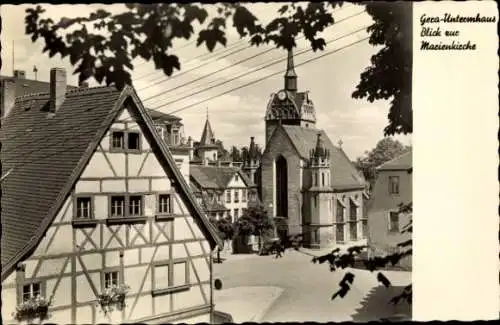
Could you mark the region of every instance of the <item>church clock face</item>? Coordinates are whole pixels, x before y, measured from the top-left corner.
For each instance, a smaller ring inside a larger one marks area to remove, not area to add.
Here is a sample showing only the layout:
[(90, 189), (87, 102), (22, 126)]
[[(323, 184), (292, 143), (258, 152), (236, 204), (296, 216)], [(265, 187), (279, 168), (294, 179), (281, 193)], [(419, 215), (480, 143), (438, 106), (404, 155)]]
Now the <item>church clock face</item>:
[(285, 91), (281, 91), (279, 92), (278, 93), (278, 99), (282, 101), (286, 99), (286, 95)]

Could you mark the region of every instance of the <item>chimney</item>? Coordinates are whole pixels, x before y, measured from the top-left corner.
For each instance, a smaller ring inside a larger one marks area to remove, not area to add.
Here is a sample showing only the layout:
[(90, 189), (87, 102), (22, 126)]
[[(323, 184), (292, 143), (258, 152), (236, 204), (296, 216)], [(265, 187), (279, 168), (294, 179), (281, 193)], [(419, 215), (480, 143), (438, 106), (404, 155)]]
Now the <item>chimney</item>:
[(1, 117), (3, 118), (7, 117), (7, 116), (14, 106), (16, 97), (16, 83), (14, 79), (5, 79), (1, 80), (0, 91), (0, 97)]
[(50, 71), (50, 112), (55, 113), (62, 105), (65, 99), (66, 89), (67, 85), (66, 84), (66, 73), (65, 69), (61, 68), (52, 68)]
[(25, 79), (25, 71), (23, 70), (14, 70), (14, 78), (19, 79)]

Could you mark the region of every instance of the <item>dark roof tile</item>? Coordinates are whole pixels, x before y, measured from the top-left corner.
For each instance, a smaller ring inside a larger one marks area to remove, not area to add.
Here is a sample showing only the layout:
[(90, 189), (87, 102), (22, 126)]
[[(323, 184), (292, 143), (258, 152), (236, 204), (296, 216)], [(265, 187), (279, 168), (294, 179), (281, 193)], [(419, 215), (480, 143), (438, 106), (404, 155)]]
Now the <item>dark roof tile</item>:
[(302, 159), (309, 159), (310, 152), (316, 145), (318, 133), (321, 133), (325, 148), (330, 151), (331, 181), (332, 188), (337, 189), (345, 189), (365, 186), (365, 181), (358, 172), (342, 149), (335, 146), (333, 144), (324, 130), (315, 129), (289, 125), (282, 125), (283, 129), (290, 139)]

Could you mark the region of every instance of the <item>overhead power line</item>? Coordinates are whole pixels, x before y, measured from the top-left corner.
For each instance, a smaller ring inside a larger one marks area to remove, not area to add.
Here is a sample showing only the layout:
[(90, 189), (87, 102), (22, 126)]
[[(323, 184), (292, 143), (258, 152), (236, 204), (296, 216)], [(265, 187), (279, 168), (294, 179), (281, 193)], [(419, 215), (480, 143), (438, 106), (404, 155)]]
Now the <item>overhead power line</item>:
[[(215, 85), (204, 88), (181, 97), (175, 99), (163, 104), (158, 107), (163, 107), (180, 101), (201, 93), (234, 81), (248, 75), (270, 67), (279, 63), (286, 61), (286, 58), (280, 58), (261, 66), (254, 69), (249, 72), (246, 71), (234, 77), (221, 82)], [(331, 40), (325, 43), (329, 44), (339, 40), (355, 34), (361, 31), (366, 29), (366, 27), (362, 27), (354, 31)], [(314, 51), (310, 47), (308, 49), (300, 51), (294, 54), (295, 57)], [(151, 96), (143, 100), (144, 101), (163, 95), (163, 93)]]
[[(28, 133), (24, 133), (20, 136), (18, 136), (3, 138), (2, 141), (11, 140), (9, 139), (25, 136), (30, 134)], [(45, 137), (49, 140), (50, 140), (57, 136), (58, 131), (56, 132), (52, 132), (54, 133), (47, 136)], [(94, 120), (87, 121), (90, 123), (94, 123), (93, 122), (97, 123), (102, 122), (102, 118), (99, 118), (94, 121)], [(82, 127), (80, 128), (71, 128), (76, 132), (80, 129), (85, 129), (87, 125), (82, 125)], [(158, 108), (164, 107), (166, 105), (162, 105), (154, 109), (151, 110), (153, 111), (158, 111)], [(10, 151), (24, 146), (25, 145), (20, 145), (20, 146), (13, 148), (7, 151), (11, 152)], [(364, 27), (356, 31), (357, 32), (360, 30), (365, 29), (367, 26)], [(356, 32), (354, 32), (349, 33), (352, 34)], [(230, 91), (223, 93), (229, 93)], [(295, 65), (297, 66), (301, 65), (300, 63), (299, 65)], [(237, 87), (239, 88), (237, 89), (241, 88), (243, 87)], [(345, 34), (344, 37), (346, 36)]]
[[(187, 109), (196, 105), (201, 104), (208, 101), (226, 94), (243, 88), (252, 85), (269, 78), (280, 73), (282, 73), (286, 70), (283, 70), (245, 84), (231, 89), (222, 93), (203, 100), (198, 102), (173, 111), (168, 114), (176, 113)], [(363, 37), (363, 38), (346, 45), (334, 50), (331, 50), (319, 56), (300, 63), (294, 66), (301, 66), (341, 51), (345, 49), (360, 43), (368, 39), (370, 37)], [(31, 163), (35, 161), (40, 161), (49, 157), (60, 154), (65, 152), (70, 149), (66, 149), (62, 150), (57, 150), (51, 153), (41, 157), (36, 157), (33, 159), (24, 161), (10, 168), (9, 171), (15, 170), (27, 164)], [(66, 139), (62, 139), (59, 143), (66, 141)], [(102, 122), (103, 118), (97, 120)], [(7, 176), (2, 178), (2, 182)], [(26, 157), (26, 154), (23, 154), (23, 157)], [(108, 117), (104, 117), (105, 120)], [(36, 153), (36, 151), (32, 153)], [(157, 108), (153, 109), (156, 110)]]
[[(270, 78), (276, 75), (284, 73), (287, 70), (280, 70), (280, 71), (270, 74), (266, 76), (245, 84), (231, 89), (222, 93), (215, 95), (203, 100), (197, 102), (169, 112), (166, 114), (172, 114), (180, 112), (189, 108), (197, 105), (202, 104), (210, 100), (214, 99), (232, 92), (249, 86)], [(324, 54), (294, 65), (297, 67), (318, 60), (327, 56), (333, 54), (350, 47), (368, 39), (370, 37), (365, 37), (354, 42), (340, 48), (326, 52)], [(162, 105), (154, 108), (153, 110), (158, 110), (166, 105)]]
[[(151, 80), (150, 82), (155, 82), (160, 81), (157, 84), (163, 83), (165, 81), (174, 79), (183, 75), (198, 68), (202, 67), (234, 54), (238, 53), (245, 49), (251, 48), (253, 46), (251, 44), (247, 44), (242, 48), (234, 51), (222, 57), (218, 58), (216, 56), (227, 52), (232, 49), (237, 47), (237, 46), (247, 42), (247, 40), (243, 38), (234, 43), (228, 47), (219, 49), (213, 52), (204, 53), (189, 60), (184, 64), (188, 64), (196, 60), (200, 59), (205, 59), (206, 56), (217, 54), (208, 60), (216, 59), (210, 62), (206, 62), (191, 69), (182, 71), (169, 77), (165, 76), (163, 73), (159, 76)], [(157, 70), (151, 72), (146, 75), (141, 76), (134, 79), (136, 81), (143, 78), (154, 74), (160, 71)], [(332, 14), (346, 9), (353, 5), (349, 5), (351, 6), (339, 8), (332, 11)], [(147, 86), (137, 90), (140, 91), (148, 88)], [(346, 19), (340, 19), (336, 24)], [(193, 40), (192, 43), (196, 42), (196, 40)], [(163, 82), (159, 80), (164, 79)], [(297, 39), (302, 38), (302, 36)]]
[[(142, 100), (147, 101), (156, 97), (161, 96), (185, 86), (189, 85), (212, 76), (216, 74), (224, 71), (255, 58), (261, 56), (277, 49), (273, 47), (246, 58), (233, 63), (230, 65), (223, 68), (204, 75), (186, 82), (173, 88), (168, 89), (156, 94), (150, 96)], [(363, 10), (361, 11), (337, 21), (336, 24), (346, 21), (362, 14), (367, 11)], [(137, 91), (141, 91), (170, 80), (165, 78), (164, 80), (142, 88)], [(207, 65), (206, 63), (189, 70), (187, 70), (183, 73), (187, 73), (201, 66)], [(296, 39), (303, 39), (304, 37), (302, 36)], [(239, 52), (246, 48), (236, 50)], [(225, 58), (227, 56), (220, 57), (219, 59)]]

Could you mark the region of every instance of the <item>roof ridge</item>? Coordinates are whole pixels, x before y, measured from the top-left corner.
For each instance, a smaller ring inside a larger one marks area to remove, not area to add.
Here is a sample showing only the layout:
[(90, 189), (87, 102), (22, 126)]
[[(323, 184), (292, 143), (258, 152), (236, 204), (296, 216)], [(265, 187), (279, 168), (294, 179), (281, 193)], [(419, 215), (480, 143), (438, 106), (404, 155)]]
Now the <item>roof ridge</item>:
[(402, 157), (412, 152), (412, 149), (409, 149), (404, 152), (398, 155), (390, 160), (387, 161), (383, 163), (377, 167), (375, 168), (380, 168), (384, 167), (389, 164)]
[[(69, 89), (67, 89), (66, 94), (67, 95), (72, 95), (80, 93), (83, 94), (91, 94), (99, 91), (108, 90), (114, 90), (118, 92), (118, 89), (113, 86), (99, 86), (95, 87), (80, 87)], [(22, 101), (25, 100), (40, 96), (50, 96), (50, 92), (36, 92), (34, 93), (30, 93), (16, 97), (16, 100)]]

